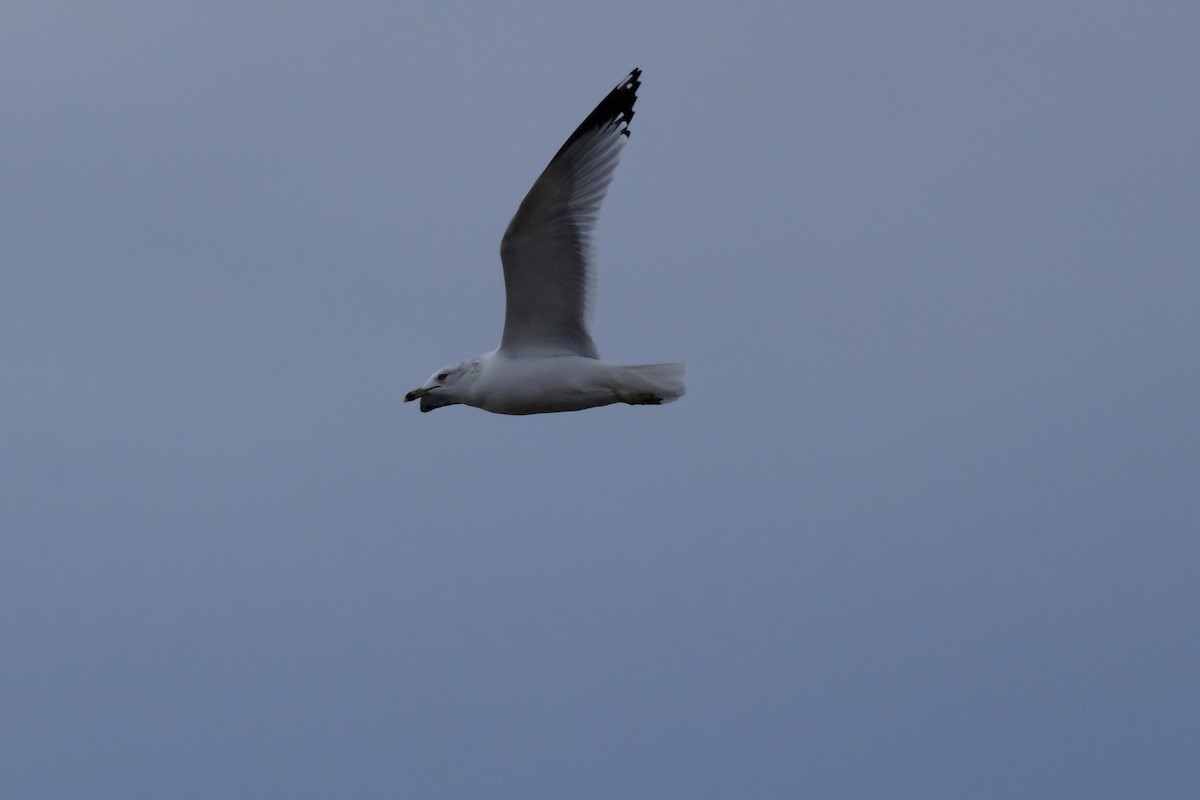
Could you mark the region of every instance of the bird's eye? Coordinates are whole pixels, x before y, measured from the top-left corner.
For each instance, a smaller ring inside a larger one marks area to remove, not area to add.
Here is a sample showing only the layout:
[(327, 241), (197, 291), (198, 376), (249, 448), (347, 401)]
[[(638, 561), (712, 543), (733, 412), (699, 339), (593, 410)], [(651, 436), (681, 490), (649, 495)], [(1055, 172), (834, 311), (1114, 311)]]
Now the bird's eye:
[(448, 377), (448, 372), (441, 372), (436, 376), (438, 381), (445, 381)]

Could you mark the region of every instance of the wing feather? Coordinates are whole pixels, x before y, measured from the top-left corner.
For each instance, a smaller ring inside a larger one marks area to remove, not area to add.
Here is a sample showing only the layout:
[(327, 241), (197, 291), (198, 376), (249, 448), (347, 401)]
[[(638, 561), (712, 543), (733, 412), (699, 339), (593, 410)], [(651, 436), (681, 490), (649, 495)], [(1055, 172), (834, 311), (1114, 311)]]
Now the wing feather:
[(595, 358), (599, 356), (587, 328), (590, 294), (593, 281), (593, 234), (599, 211), (629, 132), (641, 71), (635, 68), (588, 116), (562, 146), (529, 191), (508, 226), (500, 247), (506, 290), (506, 316), (500, 351), (512, 356), (570, 354)]

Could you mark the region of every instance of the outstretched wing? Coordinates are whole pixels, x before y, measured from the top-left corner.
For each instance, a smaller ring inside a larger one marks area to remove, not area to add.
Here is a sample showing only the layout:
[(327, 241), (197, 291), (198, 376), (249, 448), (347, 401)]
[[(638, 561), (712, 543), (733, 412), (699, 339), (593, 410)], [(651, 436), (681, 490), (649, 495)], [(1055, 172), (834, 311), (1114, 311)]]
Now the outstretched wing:
[(506, 291), (506, 317), (500, 351), (512, 356), (574, 354), (594, 358), (599, 356), (586, 327), (592, 271), (593, 232), (600, 208), (626, 139), (640, 80), (641, 69), (634, 69), (587, 117), (555, 155), (521, 203), (502, 240), (501, 253)]

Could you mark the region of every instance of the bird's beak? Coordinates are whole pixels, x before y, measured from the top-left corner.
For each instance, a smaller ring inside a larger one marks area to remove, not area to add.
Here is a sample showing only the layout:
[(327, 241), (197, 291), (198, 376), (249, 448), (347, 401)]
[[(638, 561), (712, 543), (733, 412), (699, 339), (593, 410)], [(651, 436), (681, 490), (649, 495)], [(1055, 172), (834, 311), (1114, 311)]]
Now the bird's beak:
[(427, 388), (419, 388), (411, 391), (405, 395), (403, 402), (407, 403), (420, 398), (428, 394), (430, 390)]

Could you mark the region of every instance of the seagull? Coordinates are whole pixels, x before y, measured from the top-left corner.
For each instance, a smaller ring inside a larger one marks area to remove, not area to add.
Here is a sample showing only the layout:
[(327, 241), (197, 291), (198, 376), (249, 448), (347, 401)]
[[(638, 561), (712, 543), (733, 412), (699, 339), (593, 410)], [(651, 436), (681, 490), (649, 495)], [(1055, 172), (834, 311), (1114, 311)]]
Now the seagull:
[(422, 412), (460, 403), (494, 413), (516, 415), (573, 411), (612, 404), (659, 405), (684, 395), (684, 365), (675, 363), (624, 366), (601, 361), (587, 327), (590, 289), (593, 282), (593, 232), (601, 205), (627, 139), (642, 70), (635, 69), (605, 97), (570, 136), (532, 186), (508, 226), (500, 245), (506, 295), (506, 314), (500, 346), (496, 350), (438, 370), (422, 385), (404, 396), (405, 403), (419, 399)]

